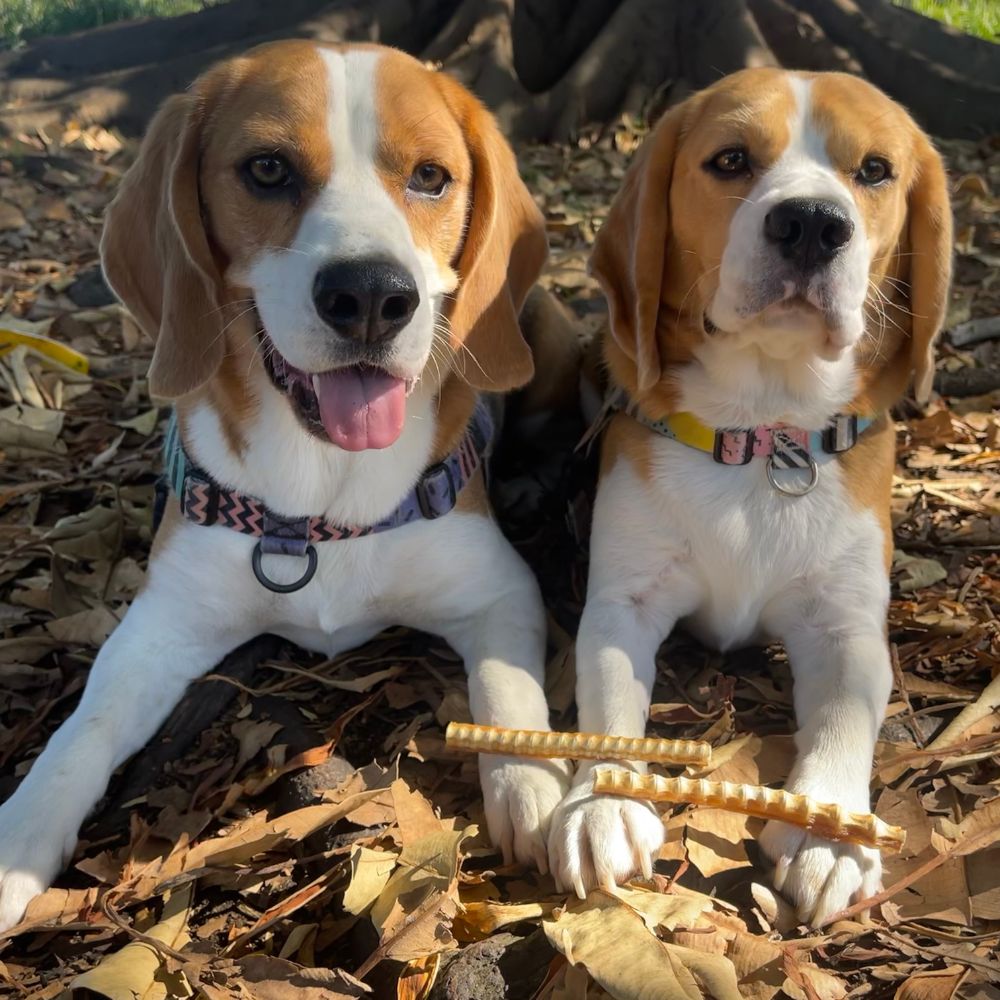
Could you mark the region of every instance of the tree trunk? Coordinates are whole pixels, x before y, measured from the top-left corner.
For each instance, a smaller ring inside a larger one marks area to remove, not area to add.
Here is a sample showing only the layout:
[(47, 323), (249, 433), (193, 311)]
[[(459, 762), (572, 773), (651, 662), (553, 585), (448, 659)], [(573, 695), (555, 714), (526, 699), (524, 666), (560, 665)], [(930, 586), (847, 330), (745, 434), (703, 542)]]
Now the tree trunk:
[(74, 117), (139, 133), (164, 95), (182, 88), (212, 62), (262, 42), (284, 37), (380, 41), (440, 64), (474, 89), (493, 109), (514, 139), (559, 140), (614, 122), (622, 113), (654, 115), (663, 107), (724, 74), (749, 65), (779, 65), (810, 70), (836, 69), (865, 75), (910, 108), (925, 127), (940, 137), (977, 137), (1000, 130), (1000, 48), (880, 0), (351, 0), (233, 0), (226, 4), (169, 20), (149, 19), (112, 25), (66, 37), (42, 39), (20, 51), (0, 54), (0, 129), (14, 133)]

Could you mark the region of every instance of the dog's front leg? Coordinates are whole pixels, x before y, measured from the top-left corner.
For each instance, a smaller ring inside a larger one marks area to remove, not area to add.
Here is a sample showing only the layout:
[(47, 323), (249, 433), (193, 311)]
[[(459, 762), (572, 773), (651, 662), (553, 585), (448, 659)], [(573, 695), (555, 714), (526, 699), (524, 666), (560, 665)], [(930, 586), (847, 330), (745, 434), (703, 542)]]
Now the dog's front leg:
[[(544, 689), (545, 669), (545, 624), (543, 607), (537, 583), (519, 559), (513, 587), (476, 614), (446, 632), (445, 636), (464, 659), (468, 675), (471, 714), (477, 724), (550, 730), (549, 715)], [(560, 760), (532, 760), (508, 756), (481, 754), (479, 764), (486, 819), (492, 841), (501, 849), (506, 863), (516, 860), (536, 865), (542, 873), (547, 871), (546, 837), (552, 812), (569, 788), (570, 765)]]
[[(639, 737), (644, 735), (654, 678), (656, 651), (673, 623), (656, 614), (650, 615), (632, 598), (589, 595), (577, 638), (577, 699), (580, 731)], [(594, 761), (580, 764), (570, 792), (557, 809), (549, 839), (550, 866), (560, 888), (575, 890), (581, 898), (595, 885), (611, 889), (638, 871), (651, 876), (653, 855), (663, 842), (663, 826), (652, 804), (617, 796), (593, 794)], [(645, 772), (645, 764), (636, 762), (606, 766), (626, 766)]]
[[(693, 612), (702, 598), (702, 585), (691, 569), (687, 545), (670, 531), (671, 514), (625, 460), (620, 462), (602, 479), (595, 504), (587, 600), (576, 641), (578, 730), (632, 737), (644, 736), (655, 675), (657, 650), (679, 619)], [(617, 796), (593, 794), (593, 762), (579, 766), (571, 790), (555, 812), (549, 837), (549, 864), (559, 885), (582, 896), (597, 885), (611, 888), (637, 872), (651, 874), (653, 856), (663, 842), (663, 826), (652, 804)], [(637, 762), (605, 766), (628, 766), (643, 772), (646, 765)]]
[(104, 792), (113, 770), (148, 741), (181, 697), (188, 683), (206, 671), (247, 636), (236, 636), (231, 626), (223, 621), (207, 622), (204, 611), (183, 587), (166, 588), (151, 582), (101, 649), (90, 674), (79, 706), (56, 732), (10, 799), (0, 807), (0, 931), (17, 924), (31, 899), (46, 889), (73, 853), (80, 825)]
[[(825, 614), (811, 621), (809, 616), (785, 630), (785, 644), (793, 671), (797, 758), (786, 788), (822, 801), (839, 803), (852, 812), (870, 811), (870, 776), (875, 743), (891, 690), (892, 674), (886, 637), (879, 608), (886, 603), (874, 594), (867, 607), (849, 604), (834, 591), (826, 593), (814, 606), (840, 611), (835, 623)], [(763, 850), (776, 864), (775, 885), (795, 903), (801, 920), (816, 925), (854, 900), (876, 893), (881, 879), (881, 859), (877, 850), (847, 843), (833, 843), (782, 823), (770, 822), (759, 839)]]

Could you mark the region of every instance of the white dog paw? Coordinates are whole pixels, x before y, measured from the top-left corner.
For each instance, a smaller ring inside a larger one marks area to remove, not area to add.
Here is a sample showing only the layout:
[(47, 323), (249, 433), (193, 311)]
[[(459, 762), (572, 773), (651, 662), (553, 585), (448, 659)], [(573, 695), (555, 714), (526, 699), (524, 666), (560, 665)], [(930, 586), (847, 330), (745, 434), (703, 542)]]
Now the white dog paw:
[(585, 898), (587, 890), (596, 887), (611, 889), (638, 873), (651, 878), (653, 858), (664, 841), (664, 827), (654, 807), (649, 802), (610, 795), (595, 795), (592, 786), (592, 767), (581, 771), (573, 788), (555, 811), (549, 836), (549, 864), (558, 886), (564, 891), (574, 890), (580, 898)]
[(567, 792), (570, 782), (570, 766), (565, 760), (533, 760), (491, 755), (480, 755), (480, 774), (488, 829), (492, 842), (501, 849), (506, 865), (516, 861), (535, 865), (543, 875), (548, 871), (546, 839), (552, 814)]
[(762, 850), (775, 864), (774, 887), (795, 905), (799, 919), (815, 927), (856, 900), (866, 898), (878, 892), (881, 884), (881, 857), (876, 849), (850, 843), (829, 841), (783, 823), (772, 821), (765, 826), (759, 841)]
[(55, 840), (42, 828), (33, 823), (19, 822), (20, 810), (12, 810), (9, 803), (0, 809), (0, 934), (19, 923), (29, 902), (47, 889), (63, 865), (63, 860), (75, 844), (75, 837), (68, 850), (60, 840)]

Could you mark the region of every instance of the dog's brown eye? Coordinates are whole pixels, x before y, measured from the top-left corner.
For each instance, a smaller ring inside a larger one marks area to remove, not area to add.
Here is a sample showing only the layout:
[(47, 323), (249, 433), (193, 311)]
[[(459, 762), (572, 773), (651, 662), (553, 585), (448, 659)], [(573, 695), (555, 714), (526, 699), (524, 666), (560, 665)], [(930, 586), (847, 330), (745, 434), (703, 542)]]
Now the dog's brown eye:
[(880, 157), (869, 157), (863, 162), (856, 175), (857, 180), (866, 185), (872, 186), (877, 185), (891, 178), (891, 168), (888, 162)]
[(431, 162), (426, 162), (418, 165), (411, 176), (408, 187), (412, 191), (422, 194), (436, 196), (441, 194), (451, 179), (447, 171), (439, 165)]
[(260, 155), (252, 158), (247, 162), (246, 167), (247, 172), (254, 183), (263, 188), (276, 188), (285, 184), (289, 181), (291, 173), (288, 165), (284, 159), (276, 155)]
[(749, 172), (749, 159), (746, 150), (739, 148), (729, 148), (721, 151), (711, 158), (706, 165), (710, 170), (720, 176), (728, 178), (735, 177)]

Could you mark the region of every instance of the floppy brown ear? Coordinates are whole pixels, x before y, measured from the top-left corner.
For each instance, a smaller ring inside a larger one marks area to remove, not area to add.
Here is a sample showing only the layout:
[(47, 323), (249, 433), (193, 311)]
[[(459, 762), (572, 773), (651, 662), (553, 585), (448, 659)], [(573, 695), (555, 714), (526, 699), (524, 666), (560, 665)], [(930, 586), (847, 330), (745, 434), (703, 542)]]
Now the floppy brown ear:
[(918, 402), (925, 403), (929, 399), (934, 375), (934, 346), (936, 337), (943, 325), (947, 308), (952, 266), (952, 215), (949, 200), (947, 176), (940, 156), (927, 137), (920, 132), (915, 156), (916, 174), (908, 195), (909, 270), (911, 324), (911, 362), (914, 372), (914, 393)]
[(138, 158), (123, 178), (115, 198), (107, 210), (101, 245), (102, 264), (108, 283), (145, 332), (157, 341), (149, 373), (150, 394), (172, 399), (196, 389), (213, 375), (224, 356), (223, 321), (219, 299), (221, 280), (209, 246), (202, 219), (198, 178), (202, 111), (200, 99), (191, 93), (169, 98), (154, 117), (141, 146)]
[(520, 177), (515, 157), (488, 110), (459, 84), (442, 74), (438, 79), (446, 99), (461, 124), (472, 161), (473, 177), (470, 216), (458, 264), (459, 284), (449, 316), (452, 348), (457, 352), (457, 365), (466, 381), (479, 390), (506, 392), (527, 384), (534, 372), (532, 353), (519, 328), (518, 317), (527, 294), (539, 276), (548, 252), (543, 217)]
[(656, 385), (662, 374), (656, 331), (660, 305), (666, 245), (669, 234), (669, 192), (674, 160), (686, 107), (682, 103), (667, 113), (639, 149), (628, 169), (623, 183), (596, 238), (590, 261), (590, 269), (599, 282), (608, 301), (612, 335), (623, 351), (636, 365), (638, 390), (643, 393)]

